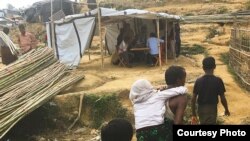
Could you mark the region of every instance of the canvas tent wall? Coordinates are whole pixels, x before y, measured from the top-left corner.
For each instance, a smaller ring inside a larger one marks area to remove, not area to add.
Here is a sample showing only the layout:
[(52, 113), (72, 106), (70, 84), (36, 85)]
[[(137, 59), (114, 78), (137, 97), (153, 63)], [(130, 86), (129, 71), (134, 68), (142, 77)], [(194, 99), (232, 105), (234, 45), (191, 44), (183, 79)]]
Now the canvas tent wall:
[[(71, 16), (66, 18), (66, 19), (60, 21), (56, 21), (54, 25), (55, 39), (54, 38), (55, 42), (54, 46), (55, 48), (55, 53), (57, 57), (60, 61), (62, 63), (72, 67), (77, 66), (79, 65), (80, 61), (81, 58), (86, 48), (90, 47), (91, 40), (94, 32), (95, 22), (95, 17), (81, 17), (81, 15), (74, 15), (76, 16)], [(48, 47), (53, 47), (52, 42), (52, 34), (51, 23), (47, 23), (46, 26), (48, 42)]]
[[(50, 47), (55, 47), (55, 53), (57, 57), (60, 61), (61, 62), (69, 66), (77, 66), (80, 62), (80, 60), (83, 55), (85, 50), (90, 47), (91, 42), (93, 37), (96, 25), (96, 19), (95, 17), (99, 11), (96, 9), (89, 12), (82, 14), (78, 14), (66, 16), (65, 18), (54, 22), (55, 28), (54, 27), (55, 39), (54, 37), (55, 43), (56, 44), (52, 45), (52, 34), (51, 23), (49, 22), (46, 23), (47, 39), (49, 48)], [(116, 10), (111, 9), (107, 9), (102, 11), (103, 15), (111, 13), (115, 11)]]
[[(89, 48), (94, 32), (95, 22), (97, 19), (98, 9), (96, 9), (83, 14), (70, 15), (65, 18), (55, 22), (55, 51), (57, 56), (64, 64), (77, 66), (79, 64), (81, 56), (84, 54), (85, 49)], [(106, 27), (106, 42), (108, 49), (110, 53), (114, 52), (114, 48), (116, 44), (116, 38), (119, 33), (119, 29), (118, 24), (125, 20), (131, 23), (132, 29), (134, 25), (134, 19), (138, 19), (142, 20), (141, 22), (146, 25), (149, 30), (149, 33), (156, 30), (155, 26), (152, 21), (155, 20), (172, 21), (170, 22), (176, 21), (180, 21), (181, 17), (175, 15), (171, 15), (164, 13), (159, 13), (151, 12), (144, 10), (133, 9), (129, 9), (121, 11), (118, 11), (114, 9), (104, 8), (100, 8), (101, 17), (102, 25)], [(51, 29), (50, 23), (46, 23), (48, 40), (48, 46), (52, 47)]]
[(5, 17), (5, 12), (2, 10), (0, 10), (0, 17)]

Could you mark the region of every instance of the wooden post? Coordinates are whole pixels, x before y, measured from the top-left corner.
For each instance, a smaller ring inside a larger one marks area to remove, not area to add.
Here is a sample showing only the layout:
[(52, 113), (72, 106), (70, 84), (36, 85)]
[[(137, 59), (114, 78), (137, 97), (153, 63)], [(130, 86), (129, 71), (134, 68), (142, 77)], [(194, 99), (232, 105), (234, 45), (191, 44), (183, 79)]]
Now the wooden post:
[[(52, 44), (52, 48), (55, 52), (55, 33), (54, 27), (55, 29), (54, 24), (53, 11), (53, 0), (51, 0), (51, 27), (52, 39), (51, 37), (52, 41), (51, 40)], [(56, 53), (55, 54), (55, 56), (57, 56)]]
[(75, 14), (74, 4), (72, 3), (71, 2), (72, 13)]
[(98, 17), (99, 31), (100, 44), (101, 52), (101, 68), (104, 68), (104, 62), (103, 47), (102, 38), (101, 23), (101, 14), (100, 3), (99, 1), (97, 5), (98, 11)]
[(89, 62), (91, 60), (90, 55), (90, 48), (88, 48), (88, 50)]
[(167, 55), (168, 51), (168, 39), (167, 41), (168, 37), (168, 22), (166, 19), (165, 30), (165, 48), (166, 60), (165, 61), (167, 65), (168, 53)]
[(234, 32), (234, 36), (233, 43), (234, 41), (233, 45), (234, 43), (233, 47), (236, 47), (236, 45), (238, 41), (236, 37), (237, 37), (237, 28), (236, 30), (237, 27), (236, 22), (237, 18), (235, 14), (233, 21), (234, 21), (233, 26)]
[[(107, 47), (106, 47), (106, 42), (104, 38), (104, 42), (103, 43), (105, 43), (103, 45), (104, 46), (104, 52), (105, 52), (104, 54), (105, 54), (105, 57), (107, 55)], [(104, 33), (104, 36), (106, 33)], [(105, 37), (104, 37), (105, 38)]]
[(60, 0), (60, 9), (62, 10), (63, 9), (62, 4), (62, 0)]
[(175, 22), (173, 22), (173, 44), (172, 42), (173, 46), (172, 44), (173, 48), (173, 55), (175, 61), (176, 59), (176, 33), (175, 26)]
[[(159, 57), (159, 63), (161, 68), (161, 62), (162, 64), (161, 59), (161, 52), (160, 43), (158, 43)], [(156, 23), (157, 27), (157, 38), (160, 39), (159, 26), (159, 19), (156, 20), (157, 25)]]

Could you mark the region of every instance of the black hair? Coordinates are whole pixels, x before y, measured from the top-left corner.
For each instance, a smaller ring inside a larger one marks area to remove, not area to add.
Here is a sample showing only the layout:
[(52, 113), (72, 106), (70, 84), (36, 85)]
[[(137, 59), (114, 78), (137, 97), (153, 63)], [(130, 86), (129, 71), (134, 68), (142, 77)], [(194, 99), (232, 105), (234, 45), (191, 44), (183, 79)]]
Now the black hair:
[(150, 32), (150, 37), (156, 37), (156, 34), (152, 32), (151, 34)]
[(20, 29), (25, 29), (25, 25), (23, 24), (19, 24), (18, 27)]
[(5, 27), (3, 28), (3, 32), (7, 35), (9, 32), (9, 28)]
[(128, 121), (124, 119), (118, 118), (110, 121), (107, 125), (102, 127), (101, 130), (101, 140), (104, 141), (131, 141), (133, 136), (133, 129), (132, 124)]
[(177, 84), (177, 80), (179, 80), (183, 79), (186, 75), (185, 69), (183, 67), (179, 66), (170, 66), (165, 72), (165, 80), (167, 85), (173, 85)]
[(204, 71), (205, 70), (208, 70), (215, 69), (216, 65), (215, 63), (215, 59), (212, 57), (208, 57), (204, 58), (202, 62), (203, 66)]

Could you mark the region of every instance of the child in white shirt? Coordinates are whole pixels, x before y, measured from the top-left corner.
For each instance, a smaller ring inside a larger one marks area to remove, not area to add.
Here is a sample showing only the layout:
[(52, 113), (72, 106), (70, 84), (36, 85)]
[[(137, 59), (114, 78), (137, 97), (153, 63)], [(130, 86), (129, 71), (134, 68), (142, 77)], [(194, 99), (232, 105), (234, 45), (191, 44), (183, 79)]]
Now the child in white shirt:
[[(182, 94), (186, 94), (187, 92), (187, 88), (183, 86), (180, 86), (161, 91), (154, 89), (150, 82), (149, 81), (144, 79), (140, 79), (135, 82), (132, 86), (129, 97), (132, 102), (134, 110), (135, 122), (137, 141), (165, 141), (167, 137), (166, 136), (167, 132), (166, 128), (167, 128), (164, 124), (164, 116), (166, 111), (165, 104), (166, 100), (170, 99), (172, 97)], [(184, 85), (185, 82), (182, 84)], [(185, 77), (184, 80), (185, 81)]]

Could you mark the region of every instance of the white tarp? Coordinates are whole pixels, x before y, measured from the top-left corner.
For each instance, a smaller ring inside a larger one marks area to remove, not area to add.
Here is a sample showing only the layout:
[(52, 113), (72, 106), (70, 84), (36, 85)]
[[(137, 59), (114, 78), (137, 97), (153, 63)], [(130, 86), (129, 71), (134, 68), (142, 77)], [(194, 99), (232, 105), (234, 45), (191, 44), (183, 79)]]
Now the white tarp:
[(105, 42), (107, 48), (110, 54), (111, 52), (111, 54), (114, 53), (116, 51), (117, 39), (118, 36), (120, 32), (119, 26), (118, 28), (117, 24), (110, 24), (112, 25), (107, 25), (106, 27)]
[[(114, 10), (113, 8), (113, 10), (106, 8), (101, 8), (101, 13), (102, 15), (100, 16), (105, 17), (110, 17), (119, 16), (123, 16), (127, 17), (126, 16), (134, 18), (152, 19), (170, 19), (181, 20), (181, 17), (176, 15), (173, 15), (165, 13), (160, 13), (152, 12), (144, 10), (134, 9), (128, 9), (120, 11)], [(96, 12), (92, 12), (93, 14)]]
[[(60, 61), (62, 63), (72, 67), (80, 65), (79, 64), (82, 56), (86, 48), (89, 48), (95, 25), (95, 17), (88, 17), (86, 18), (78, 18), (65, 22), (59, 22), (55, 24), (55, 49), (56, 55)], [(51, 33), (51, 26), (48, 22), (46, 25), (48, 41), (48, 46), (52, 48), (51, 43), (52, 38)]]

